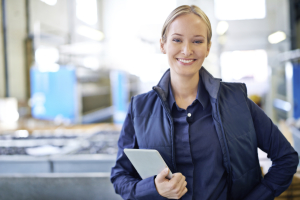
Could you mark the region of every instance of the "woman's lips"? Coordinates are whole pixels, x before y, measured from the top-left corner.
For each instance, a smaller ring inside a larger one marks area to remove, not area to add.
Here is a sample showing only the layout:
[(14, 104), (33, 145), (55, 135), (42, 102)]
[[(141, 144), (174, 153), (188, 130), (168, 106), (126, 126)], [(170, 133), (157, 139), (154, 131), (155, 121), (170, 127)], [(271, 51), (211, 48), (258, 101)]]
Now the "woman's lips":
[(193, 64), (196, 60), (197, 59), (183, 59), (177, 58), (177, 60), (180, 64), (185, 65), (189, 65)]

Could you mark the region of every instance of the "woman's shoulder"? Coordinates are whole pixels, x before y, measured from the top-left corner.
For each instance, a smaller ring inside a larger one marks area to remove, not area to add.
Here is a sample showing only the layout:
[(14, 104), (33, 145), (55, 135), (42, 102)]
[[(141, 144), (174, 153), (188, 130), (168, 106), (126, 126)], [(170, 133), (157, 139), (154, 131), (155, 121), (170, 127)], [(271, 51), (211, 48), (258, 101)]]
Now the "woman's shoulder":
[(235, 93), (241, 92), (247, 94), (247, 88), (245, 83), (239, 82), (222, 82), (224, 81), (220, 82), (220, 85), (222, 90), (231, 91)]
[(155, 91), (151, 90), (152, 91), (147, 91), (149, 92), (139, 94), (132, 97), (132, 101), (133, 100), (136, 102), (140, 102), (149, 100), (157, 97), (157, 93), (156, 95)]
[(230, 104), (238, 104), (247, 100), (247, 89), (245, 84), (244, 83), (232, 82), (222, 82), (220, 83), (219, 98), (225, 100)]
[(138, 111), (152, 109), (159, 101), (158, 97), (155, 91), (154, 92), (153, 90), (146, 93), (139, 94), (135, 96), (132, 97), (131, 102), (133, 110), (140, 110)]

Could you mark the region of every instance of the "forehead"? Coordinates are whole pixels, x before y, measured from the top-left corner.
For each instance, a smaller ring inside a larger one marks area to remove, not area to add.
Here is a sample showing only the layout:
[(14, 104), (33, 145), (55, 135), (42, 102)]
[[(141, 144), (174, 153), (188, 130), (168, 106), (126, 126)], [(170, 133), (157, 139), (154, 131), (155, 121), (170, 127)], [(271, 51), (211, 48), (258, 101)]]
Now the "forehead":
[(170, 25), (168, 29), (168, 35), (175, 33), (183, 34), (189, 34), (198, 35), (200, 34), (204, 36), (205, 37), (207, 37), (207, 27), (204, 21), (198, 16), (194, 14), (185, 14), (176, 18)]

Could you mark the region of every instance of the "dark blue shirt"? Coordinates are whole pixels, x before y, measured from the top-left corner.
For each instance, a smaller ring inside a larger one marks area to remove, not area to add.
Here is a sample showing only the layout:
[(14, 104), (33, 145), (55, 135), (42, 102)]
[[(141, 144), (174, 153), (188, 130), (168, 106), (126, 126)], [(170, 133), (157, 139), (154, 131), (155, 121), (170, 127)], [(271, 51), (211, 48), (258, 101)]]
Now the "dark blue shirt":
[(188, 192), (180, 199), (184, 200), (199, 199), (204, 200), (208, 199), (217, 200), (215, 199), (225, 200), (227, 195), (226, 172), (222, 162), (222, 153), (220, 145), (213, 121), (212, 116), (212, 108), (209, 100), (209, 96), (200, 78), (198, 86), (197, 97), (190, 106), (188, 106), (186, 110), (178, 107), (175, 101), (172, 91), (170, 82), (169, 85), (169, 93), (168, 100), (172, 116), (174, 121), (175, 149), (175, 155), (177, 170), (183, 174), (186, 178)]

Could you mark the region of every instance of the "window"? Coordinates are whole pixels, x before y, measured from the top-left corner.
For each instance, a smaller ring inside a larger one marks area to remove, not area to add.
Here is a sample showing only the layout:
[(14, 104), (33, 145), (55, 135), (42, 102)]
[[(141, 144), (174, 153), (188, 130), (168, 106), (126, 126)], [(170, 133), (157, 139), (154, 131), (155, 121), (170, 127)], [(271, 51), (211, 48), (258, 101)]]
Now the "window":
[(266, 17), (266, 4), (265, 0), (214, 0), (215, 6), (215, 13), (216, 17), (220, 20), (236, 20), (255, 19), (262, 19)]
[(237, 81), (243, 79), (249, 80), (249, 79), (260, 82), (267, 80), (268, 76), (268, 71), (267, 54), (265, 50), (252, 50), (248, 51), (239, 51), (225, 52), (221, 54), (221, 73), (223, 81)]
[(77, 18), (86, 23), (90, 25), (94, 25), (96, 24), (98, 20), (97, 11), (97, 1), (95, 0), (76, 0), (76, 14)]

